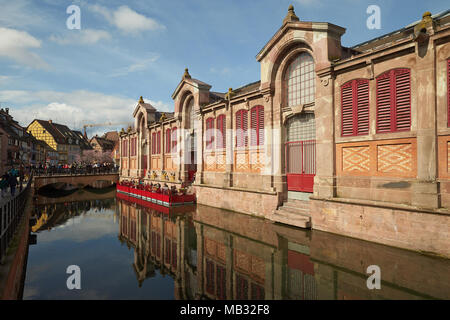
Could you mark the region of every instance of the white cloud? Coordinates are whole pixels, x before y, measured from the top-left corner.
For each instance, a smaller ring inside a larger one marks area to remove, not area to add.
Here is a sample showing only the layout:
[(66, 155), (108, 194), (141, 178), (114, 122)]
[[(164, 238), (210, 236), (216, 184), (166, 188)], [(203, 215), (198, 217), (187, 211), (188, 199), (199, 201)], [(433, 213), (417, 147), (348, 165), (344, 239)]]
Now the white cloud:
[(9, 76), (6, 76), (0, 75), (0, 84), (4, 84), (8, 82), (13, 78)]
[[(71, 129), (79, 129), (85, 124), (118, 123), (118, 129), (134, 122), (132, 114), (137, 103), (138, 99), (103, 94), (103, 93), (81, 90), (70, 92), (44, 91), (8, 90), (0, 91), (0, 101), (5, 102), (6, 105), (24, 105), (20, 109), (10, 108), (10, 112), (13, 116), (21, 125), (26, 126), (34, 119), (51, 120), (59, 123), (68, 125)], [(145, 99), (158, 110), (168, 112), (173, 111), (173, 107), (169, 104), (162, 101), (154, 101)], [(113, 130), (114, 127), (107, 128)]]
[(130, 34), (136, 34), (143, 31), (153, 31), (161, 29), (165, 29), (165, 26), (159, 23), (155, 20), (151, 18), (145, 16), (135, 11), (124, 5), (115, 10), (112, 10), (102, 6), (98, 5), (89, 6), (90, 10), (99, 14), (103, 16), (108, 22), (116, 27), (125, 33)]
[(103, 30), (87, 29), (82, 29), (78, 31), (71, 30), (69, 34), (65, 37), (54, 35), (50, 35), (50, 40), (62, 45), (72, 44), (73, 45), (89, 45), (94, 44), (102, 40), (110, 40), (111, 36), (108, 32)]
[(47, 63), (39, 57), (40, 56), (29, 50), (41, 47), (41, 41), (26, 32), (13, 29), (0, 27), (0, 57), (5, 57), (13, 60), (21, 64), (40, 69), (45, 69), (49, 67)]
[(159, 55), (155, 54), (149, 58), (140, 60), (137, 62), (130, 65), (126, 67), (117, 69), (111, 74), (110, 73), (110, 77), (117, 77), (124, 76), (128, 74), (133, 72), (137, 72), (146, 70), (155, 62), (159, 59)]

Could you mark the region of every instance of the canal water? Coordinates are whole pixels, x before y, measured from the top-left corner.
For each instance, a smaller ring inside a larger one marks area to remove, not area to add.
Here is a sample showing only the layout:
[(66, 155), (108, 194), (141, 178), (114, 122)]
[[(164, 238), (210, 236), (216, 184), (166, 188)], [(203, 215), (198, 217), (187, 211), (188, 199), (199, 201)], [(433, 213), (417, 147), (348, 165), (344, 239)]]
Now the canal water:
[[(333, 299), (450, 299), (450, 261), (417, 253), (317, 231), (307, 231), (288, 227), (257, 218), (199, 205), (170, 211), (156, 207), (138, 205), (126, 199), (117, 198), (114, 189), (96, 190), (83, 190), (56, 198), (37, 197), (35, 209), (38, 220), (32, 231), (37, 235), (37, 244), (30, 245), (23, 298), (28, 299), (289, 299), (300, 300)], [(73, 265), (80, 267), (80, 289), (68, 290), (67, 281), (72, 274), (67, 272), (67, 268)], [(367, 285), (368, 278), (373, 274), (366, 271), (370, 265), (380, 269), (381, 288), (370, 290)]]

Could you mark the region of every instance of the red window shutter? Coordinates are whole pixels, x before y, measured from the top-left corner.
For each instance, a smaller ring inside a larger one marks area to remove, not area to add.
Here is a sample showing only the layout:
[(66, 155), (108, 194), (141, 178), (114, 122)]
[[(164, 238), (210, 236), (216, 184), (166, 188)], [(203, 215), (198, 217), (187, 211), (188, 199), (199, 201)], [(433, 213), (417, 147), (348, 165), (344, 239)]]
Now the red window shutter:
[(217, 119), (217, 130), (219, 134), (216, 141), (216, 147), (217, 149), (221, 149), (225, 148), (226, 144), (226, 138), (225, 125), (226, 127), (225, 120), (226, 119), (225, 115), (220, 115)]
[(214, 128), (214, 120), (212, 117), (210, 120), (210, 149), (213, 149), (214, 148), (215, 136), (214, 131), (215, 133)]
[(448, 125), (450, 128), (450, 58), (447, 62), (447, 85), (448, 93), (447, 91), (448, 99)]
[(395, 69), (384, 73), (377, 78), (377, 133), (402, 131), (406, 131), (410, 130), (411, 122), (411, 92), (410, 69)]
[(213, 148), (214, 136), (213, 129), (214, 131), (214, 120), (213, 118), (209, 118), (206, 122), (206, 147), (207, 149), (211, 149)]
[(411, 92), (410, 69), (400, 69), (395, 71), (395, 88), (396, 92), (395, 97), (395, 131), (406, 131), (410, 130), (411, 122)]
[(344, 84), (341, 88), (342, 116), (342, 136), (351, 136), (355, 134), (354, 129), (353, 106), (354, 99), (353, 88), (353, 81)]
[(264, 108), (263, 106), (259, 106), (258, 111), (258, 144), (259, 146), (263, 146), (265, 142), (264, 129)]
[(251, 110), (251, 146), (257, 146), (258, 144), (258, 114), (257, 110), (258, 111), (257, 107), (253, 107)]
[(391, 105), (392, 101), (391, 97), (393, 96), (391, 78), (389, 72), (382, 75), (377, 78), (377, 133), (392, 132), (391, 123)]
[(246, 147), (248, 146), (248, 113), (246, 110), (242, 110), (242, 122), (243, 140), (243, 146)]
[(166, 153), (169, 154), (171, 153), (171, 140), (172, 136), (171, 135), (171, 129), (167, 129), (166, 132), (166, 143), (165, 150), (166, 148)]
[(369, 80), (365, 79), (356, 79), (344, 84), (341, 88), (342, 116), (342, 136), (351, 136), (364, 135), (369, 133)]
[(161, 154), (161, 131), (158, 131), (157, 134), (157, 154)]
[(251, 146), (257, 146), (264, 145), (264, 110), (263, 106), (256, 106), (251, 109)]
[(357, 126), (355, 126), (357, 130), (357, 135), (365, 135), (369, 133), (369, 80), (365, 79), (361, 79), (357, 81), (357, 94), (356, 96), (357, 100), (356, 106), (357, 116), (356, 114), (357, 120)]
[(175, 154), (177, 151), (177, 129), (176, 127), (172, 129), (172, 150)]
[(236, 114), (236, 145), (237, 147), (241, 147), (242, 145), (242, 112), (240, 111), (239, 110)]

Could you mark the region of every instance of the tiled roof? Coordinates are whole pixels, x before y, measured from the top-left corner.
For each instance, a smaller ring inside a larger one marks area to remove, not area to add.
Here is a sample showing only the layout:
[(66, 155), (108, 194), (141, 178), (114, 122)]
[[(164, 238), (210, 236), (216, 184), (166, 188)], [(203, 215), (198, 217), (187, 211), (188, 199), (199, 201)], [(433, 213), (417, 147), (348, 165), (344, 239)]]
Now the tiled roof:
[(96, 136), (91, 139), (91, 144), (95, 141), (101, 148), (103, 150), (112, 150), (114, 147), (116, 143), (113, 141), (105, 139), (106, 138), (98, 137)]
[[(413, 32), (414, 26), (421, 22), (421, 19), (407, 26), (389, 33), (362, 43), (355, 45), (349, 49), (355, 50), (361, 53), (371, 50), (390, 43), (409, 37)], [(432, 15), (432, 19), (438, 22), (443, 19), (450, 15), (450, 10), (448, 10)]]
[(107, 139), (108, 140), (115, 141), (119, 141), (119, 136), (117, 131), (110, 131), (112, 132), (108, 132), (104, 134), (103, 138)]
[(53, 123), (48, 122), (50, 121), (42, 120), (36, 120), (54, 139), (57, 143), (66, 143), (65, 137), (62, 134), (62, 133), (57, 130), (53, 125)]

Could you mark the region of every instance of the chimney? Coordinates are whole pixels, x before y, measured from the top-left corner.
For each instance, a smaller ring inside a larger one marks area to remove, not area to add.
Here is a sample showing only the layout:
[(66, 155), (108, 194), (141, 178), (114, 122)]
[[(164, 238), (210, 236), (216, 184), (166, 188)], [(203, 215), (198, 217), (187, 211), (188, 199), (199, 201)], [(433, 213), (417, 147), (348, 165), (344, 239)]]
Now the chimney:
[(5, 108), (6, 113), (9, 114), (9, 108)]

